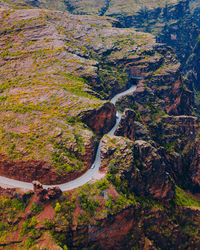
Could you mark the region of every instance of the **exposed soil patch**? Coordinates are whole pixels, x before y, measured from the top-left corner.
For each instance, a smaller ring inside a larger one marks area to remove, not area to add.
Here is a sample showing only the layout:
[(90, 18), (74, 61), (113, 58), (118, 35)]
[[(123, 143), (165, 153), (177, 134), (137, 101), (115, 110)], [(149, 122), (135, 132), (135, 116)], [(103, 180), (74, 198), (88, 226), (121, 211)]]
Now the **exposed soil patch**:
[(63, 174), (58, 174), (51, 166), (51, 165), (43, 161), (24, 161), (10, 162), (5, 160), (1, 158), (0, 161), (0, 175), (6, 177), (21, 181), (30, 182), (37, 180), (43, 184), (49, 185), (52, 184), (61, 184), (72, 180), (77, 178), (87, 171), (87, 169), (77, 172), (79, 171)]

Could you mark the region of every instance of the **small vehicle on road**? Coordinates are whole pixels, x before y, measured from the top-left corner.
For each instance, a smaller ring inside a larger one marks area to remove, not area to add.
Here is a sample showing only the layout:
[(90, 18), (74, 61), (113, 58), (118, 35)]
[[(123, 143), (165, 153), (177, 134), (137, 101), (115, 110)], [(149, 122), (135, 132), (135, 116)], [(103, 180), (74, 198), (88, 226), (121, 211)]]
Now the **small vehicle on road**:
[(116, 119), (119, 119), (119, 115), (117, 111), (116, 115)]
[(92, 164), (91, 169), (94, 169), (95, 168), (95, 164)]

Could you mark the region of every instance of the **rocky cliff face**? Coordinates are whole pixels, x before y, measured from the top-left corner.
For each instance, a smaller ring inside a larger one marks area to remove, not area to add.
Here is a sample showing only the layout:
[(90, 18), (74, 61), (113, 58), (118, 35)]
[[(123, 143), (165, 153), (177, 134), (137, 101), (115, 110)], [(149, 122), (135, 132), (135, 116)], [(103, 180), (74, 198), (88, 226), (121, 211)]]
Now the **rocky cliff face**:
[[(74, 1), (67, 0), (62, 7), (62, 9), (67, 9), (70, 13), (77, 14), (90, 14), (103, 15), (115, 18), (119, 20), (118, 26), (125, 27), (135, 27), (136, 29), (141, 31), (155, 34), (156, 38), (159, 43), (164, 43), (175, 49), (178, 58), (182, 65), (183, 72), (187, 75), (189, 71), (191, 82), (187, 84), (192, 88), (192, 82), (194, 83), (194, 87), (199, 91), (199, 76), (198, 67), (196, 63), (199, 59), (198, 53), (198, 49), (194, 49), (198, 47), (198, 40), (200, 23), (199, 8), (199, 0), (191, 1), (191, 0), (159, 2), (155, 0), (150, 2), (141, 3), (137, 1), (129, 1), (123, 4), (123, 11), (120, 0), (103, 1), (83, 0)], [(48, 2), (39, 1), (38, 3), (49, 6)], [(59, 3), (58, 6), (53, 6), (53, 8), (59, 8)], [(191, 69), (195, 69), (192, 74)], [(199, 103), (198, 97), (196, 102)], [(195, 60), (191, 59), (195, 57)], [(188, 65), (188, 59), (190, 62)]]
[[(135, 1), (124, 3), (123, 14), (119, 8), (121, 1), (68, 1), (55, 3), (39, 0), (30, 3), (38, 7), (45, 6), (52, 8), (68, 9), (68, 13), (41, 9), (20, 9), (23, 2), (17, 3), (19, 10), (12, 10), (16, 3), (8, 4), (0, 2), (0, 68), (0, 109), (1, 113), (0, 126), (0, 175), (31, 182), (36, 179), (45, 184), (56, 184), (76, 178), (90, 167), (94, 159), (99, 139), (103, 134), (101, 153), (102, 162), (100, 171), (105, 178), (61, 195), (59, 189), (45, 190), (37, 182), (34, 187), (35, 194), (19, 195), (16, 190), (0, 190), (1, 224), (0, 235), (3, 246), (20, 244), (29, 248), (34, 245), (40, 248), (47, 232), (51, 232), (51, 237), (62, 247), (80, 248), (129, 249), (133, 246), (143, 249), (199, 248), (199, 208), (198, 194), (193, 196), (186, 193), (181, 188), (189, 190), (194, 193), (200, 193), (200, 176), (199, 119), (193, 115), (194, 98), (192, 84), (198, 84), (198, 41), (194, 41), (198, 34), (198, 18), (192, 21), (191, 17), (199, 17), (197, 7), (188, 1), (169, 1), (168, 5), (155, 1), (147, 4), (146, 8)], [(104, 135), (112, 128), (116, 120), (116, 107), (107, 101), (117, 93), (134, 84), (138, 84), (136, 91), (120, 99), (115, 106), (124, 114), (114, 136)], [(190, 80), (185, 79), (182, 72), (189, 72)], [(175, 52), (171, 47), (157, 43), (156, 40), (175, 47)], [(78, 15), (82, 13), (97, 14), (100, 16)], [(185, 23), (191, 26), (190, 32), (186, 32)], [(196, 43), (196, 48), (190, 58), (191, 51)], [(137, 31), (129, 26), (133, 26), (145, 32)], [(51, 250), (53, 243), (49, 241), (48, 246)], [(146, 31), (155, 33), (156, 37), (152, 35)], [(16, 242), (10, 241), (15, 236)], [(9, 232), (5, 232), (5, 228), (9, 228)], [(187, 59), (187, 69), (184, 68)], [(183, 43), (187, 38), (188, 44)]]
[[(107, 104), (98, 98), (109, 98), (119, 91), (124, 89), (132, 83), (132, 79), (125, 69), (124, 59), (136, 53), (136, 42), (142, 44), (142, 48), (151, 47), (156, 42), (151, 35), (136, 32), (132, 29), (124, 30), (113, 27), (116, 21), (109, 18), (95, 18), (88, 16), (75, 16), (47, 10), (43, 11), (38, 9), (13, 11), (7, 7), (1, 9), (1, 56), (0, 60), (1, 70), (1, 125), (2, 131), (1, 152), (2, 156), (1, 173), (6, 176), (15, 176), (14, 168), (19, 169), (20, 179), (29, 181), (32, 175), (32, 180), (37, 179), (46, 184), (57, 179), (61, 183), (61, 174), (66, 177), (82, 173), (92, 164), (96, 150), (97, 144), (94, 133), (101, 135), (109, 131), (115, 122), (115, 109), (111, 104)], [(79, 116), (84, 113), (88, 115), (84, 119), (84, 125)], [(29, 163), (33, 167), (30, 173), (27, 173)], [(9, 165), (8, 172), (4, 169)], [(26, 175), (21, 174), (25, 171)], [(93, 133), (89, 128), (93, 129)]]
[[(32, 160), (26, 161), (10, 161), (4, 157), (2, 156), (1, 155), (0, 164), (0, 172), (1, 176), (3, 176), (17, 180), (28, 182), (33, 182), (31, 181), (37, 180), (41, 182), (42, 184), (53, 185), (65, 183), (69, 181), (73, 180), (77, 178), (87, 171), (87, 170), (91, 165), (94, 160), (95, 154), (95, 150), (93, 149), (97, 149), (97, 143), (96, 145), (90, 149), (88, 153), (85, 157), (85, 160), (89, 159), (88, 160), (88, 166), (85, 167), (85, 169), (78, 171), (70, 171), (70, 173), (62, 173), (62, 174), (56, 171), (48, 162), (42, 161), (36, 161)], [(91, 152), (92, 150), (93, 154), (92, 156)]]
[(84, 114), (82, 116), (82, 121), (88, 125), (96, 134), (101, 135), (108, 133), (116, 123), (116, 109), (114, 105), (110, 103), (105, 103), (102, 107), (97, 110), (94, 110), (88, 111)]
[(199, 56), (200, 56), (199, 53), (199, 42), (197, 42), (197, 43), (193, 51), (193, 52), (187, 62), (187, 69), (188, 75), (187, 75), (188, 77), (194, 85), (199, 91), (199, 59), (200, 61)]
[[(117, 137), (110, 140), (106, 137), (103, 141), (102, 156), (103, 161), (102, 164), (102, 168), (107, 169), (108, 173), (112, 175), (110, 177), (113, 183), (121, 183), (122, 191), (126, 184), (127, 191), (132, 192), (140, 196), (149, 196), (157, 200), (164, 202), (172, 200), (174, 197), (175, 187), (173, 182), (168, 172), (168, 167), (165, 163), (163, 159), (163, 154), (162, 150), (157, 149), (149, 143), (145, 141), (139, 140), (135, 141), (134, 144), (127, 140), (123, 139), (118, 140)], [(112, 159), (111, 161), (108, 159)]]
[[(115, 121), (115, 109), (111, 104), (107, 104), (98, 98), (109, 98), (118, 92), (138, 81), (134, 78), (141, 75), (148, 76), (149, 72), (167, 66), (169, 58), (165, 60), (166, 54), (166, 48), (157, 46), (153, 35), (137, 32), (133, 29), (124, 29), (116, 28), (116, 20), (102, 17), (95, 18), (90, 16), (75, 16), (47, 10), (43, 11), (38, 9), (30, 10), (17, 10), (13, 12), (7, 8), (1, 8), (1, 15), (2, 24), (1, 43), (2, 54), (1, 59), (1, 71), (2, 91), (1, 95), (2, 125), (2, 142), (2, 154), (10, 166), (9, 174), (4, 171), (6, 164), (2, 164), (2, 174), (8, 176), (11, 172), (15, 173), (14, 168), (20, 165), (21, 172), (26, 171), (29, 162), (38, 162), (34, 165), (37, 170), (33, 170), (29, 175), (42, 181), (40, 174), (49, 173), (60, 173), (64, 176), (73, 175), (77, 177), (76, 173), (83, 173), (92, 162), (96, 151), (97, 140), (93, 138), (95, 133), (101, 135), (109, 131)], [(169, 56), (173, 57), (172, 67), (178, 67), (178, 63), (171, 51), (168, 51)], [(42, 164), (50, 166), (51, 171), (43, 171), (44, 167), (36, 167)], [(53, 181), (54, 177), (48, 176), (45, 182)], [(83, 113), (87, 114), (81, 122), (80, 116)], [(29, 177), (20, 176), (21, 180), (29, 180)], [(86, 128), (85, 124), (92, 128), (94, 133)], [(187, 98), (183, 99), (189, 103), (191, 99)], [(11, 41), (8, 46), (6, 40)], [(56, 178), (61, 183), (60, 177)]]
[[(134, 245), (141, 249), (171, 248), (186, 247), (199, 248), (200, 243), (198, 234), (200, 217), (199, 210), (195, 208), (181, 207), (176, 205), (181, 201), (179, 196), (176, 194), (177, 203), (172, 202), (174, 207), (171, 211), (168, 206), (164, 207), (160, 204), (150, 199), (136, 198), (136, 200), (132, 197), (126, 205), (126, 197), (121, 195), (112, 187), (107, 185), (105, 181), (101, 181), (73, 192), (60, 195), (62, 194), (58, 188), (44, 190), (39, 183), (34, 183), (34, 193), (18, 194), (16, 190), (6, 189), (0, 189), (0, 200), (4, 202), (1, 212), (1, 218), (4, 223), (8, 223), (8, 228), (12, 230), (8, 237), (2, 239), (0, 246), (4, 247), (27, 246), (47, 247), (56, 249), (56, 242), (63, 247), (76, 248), (82, 249), (86, 247), (90, 249), (102, 248), (106, 249), (110, 249), (114, 247), (118, 249), (128, 249)], [(190, 195), (181, 198), (192, 201)], [(95, 202), (96, 209), (94, 210), (90, 201)], [(12, 217), (9, 216), (12, 210)], [(112, 200), (109, 198), (112, 194)], [(88, 206), (83, 204), (91, 204)], [(109, 212), (109, 216), (105, 214)], [(85, 195), (87, 191), (88, 196)], [(97, 199), (99, 202), (97, 206)], [(103, 197), (101, 192), (104, 193)]]
[[(161, 46), (155, 46), (153, 50), (149, 50), (143, 51), (140, 55), (142, 56), (135, 62), (129, 64), (132, 75), (132, 77), (136, 76), (144, 79), (139, 81), (136, 91), (134, 92), (132, 96), (126, 98), (130, 102), (129, 106), (133, 107), (136, 102), (139, 107), (139, 111), (142, 113), (148, 113), (150, 108), (156, 112), (161, 109), (168, 114), (177, 115), (186, 114), (190, 114), (192, 110), (192, 106), (193, 100), (192, 93), (187, 89), (184, 81), (182, 78), (180, 70), (180, 64), (177, 60), (172, 50), (168, 48)], [(124, 108), (126, 106), (122, 104)]]
[[(185, 233), (181, 232), (179, 228), (170, 220), (166, 218), (168, 216), (164, 211), (157, 209), (152, 210), (147, 207), (143, 214), (137, 209), (127, 209), (123, 211), (114, 217), (100, 222), (98, 226), (95, 226), (87, 231), (89, 236), (88, 241), (93, 243), (92, 249), (99, 247), (106, 249), (110, 249), (115, 246), (118, 249), (130, 249), (131, 246), (136, 246), (141, 249), (155, 249), (159, 246), (162, 250), (167, 247), (171, 248), (182, 247), (190, 247), (199, 248), (199, 242), (195, 240), (193, 242), (192, 238), (188, 238)], [(197, 223), (199, 222), (199, 211), (193, 211), (189, 209), (183, 209), (185, 210), (179, 211), (182, 215), (181, 221), (183, 222), (183, 218), (189, 216)], [(161, 227), (166, 230), (164, 236), (159, 230), (160, 226)], [(167, 232), (171, 231), (170, 232), (170, 236), (168, 239)], [(74, 242), (74, 243), (76, 247), (76, 243)], [(109, 237), (106, 236), (109, 234)], [(170, 237), (170, 241), (168, 241)]]
[[(198, 152), (199, 130), (199, 122), (197, 117), (185, 116), (149, 115), (148, 120), (146, 112), (145, 116), (137, 117), (135, 111), (127, 110), (123, 116), (120, 125), (115, 134), (119, 136), (124, 136), (130, 139), (136, 143), (138, 139), (141, 140), (146, 140), (150, 142), (152, 149), (154, 146), (157, 150), (155, 154), (163, 161), (157, 165), (162, 165), (161, 169), (168, 175), (175, 179), (177, 184), (186, 187), (192, 191), (199, 192), (198, 180), (199, 176)], [(154, 159), (148, 159), (148, 154), (143, 157), (140, 154), (138, 159), (143, 159), (144, 162), (148, 161), (152, 168), (156, 169), (155, 178), (159, 173), (159, 168), (154, 168)]]

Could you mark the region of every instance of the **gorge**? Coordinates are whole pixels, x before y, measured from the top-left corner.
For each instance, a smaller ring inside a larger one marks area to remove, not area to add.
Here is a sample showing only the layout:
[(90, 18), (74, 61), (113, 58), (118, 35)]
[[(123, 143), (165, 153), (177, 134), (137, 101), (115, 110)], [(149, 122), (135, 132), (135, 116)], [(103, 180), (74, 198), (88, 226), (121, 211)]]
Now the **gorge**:
[(195, 0), (152, 1), (86, 0), (45, 1), (41, 0), (0, 0), (0, 177), (0, 248), (5, 249), (173, 249), (200, 249), (200, 179), (199, 74), (199, 1)]

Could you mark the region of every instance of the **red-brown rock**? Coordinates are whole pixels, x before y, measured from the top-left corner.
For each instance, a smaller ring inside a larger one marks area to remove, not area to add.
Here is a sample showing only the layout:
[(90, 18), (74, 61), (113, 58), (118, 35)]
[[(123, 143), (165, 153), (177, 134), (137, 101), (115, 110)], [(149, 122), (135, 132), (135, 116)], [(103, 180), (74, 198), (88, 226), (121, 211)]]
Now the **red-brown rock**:
[[(0, 154), (0, 175), (10, 178), (22, 181), (31, 182), (35, 180), (39, 181), (43, 184), (61, 184), (71, 180), (75, 179), (84, 173), (88, 168), (78, 171), (74, 171), (70, 173), (63, 173), (62, 175), (57, 173), (55, 169), (52, 167), (50, 163), (44, 161), (34, 160), (30, 160), (26, 161), (20, 160), (12, 161)], [(97, 140), (91, 140), (90, 144), (85, 146), (86, 151), (83, 155), (79, 155), (79, 152), (76, 152), (77, 156), (81, 158), (85, 162), (87, 163), (87, 167), (89, 168), (94, 160), (96, 151), (98, 145)]]
[(96, 134), (101, 135), (102, 135), (110, 131), (114, 125), (116, 121), (116, 109), (114, 105), (110, 103), (105, 103), (103, 106), (96, 110), (96, 109), (88, 111), (83, 114), (82, 115), (82, 121), (88, 125)]
[(42, 184), (37, 181), (35, 181), (33, 182), (34, 192), (36, 196), (36, 202), (45, 202), (58, 198), (62, 193), (62, 192), (58, 187), (54, 187), (46, 189), (43, 188)]
[(137, 140), (141, 139), (145, 140), (149, 139), (149, 132), (147, 128), (141, 123), (136, 119), (136, 114), (134, 110), (126, 109), (123, 115), (119, 125), (115, 133), (116, 136), (123, 136), (128, 138), (131, 140)]

